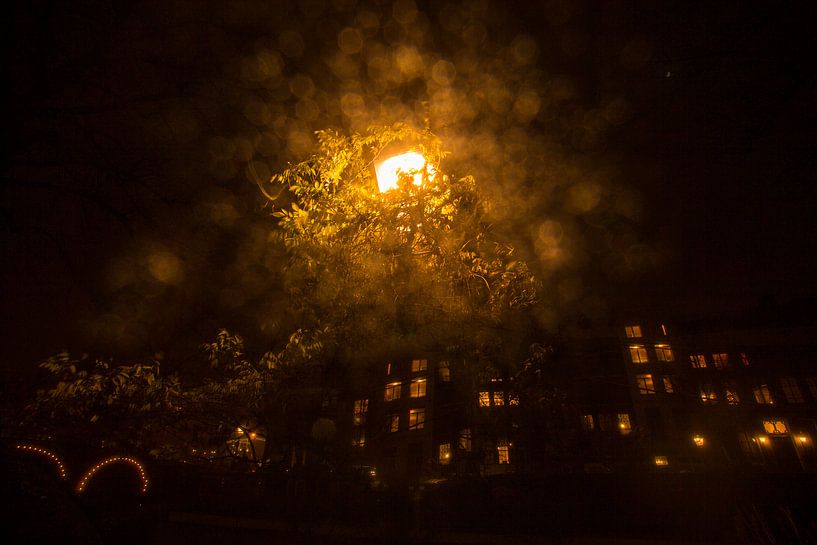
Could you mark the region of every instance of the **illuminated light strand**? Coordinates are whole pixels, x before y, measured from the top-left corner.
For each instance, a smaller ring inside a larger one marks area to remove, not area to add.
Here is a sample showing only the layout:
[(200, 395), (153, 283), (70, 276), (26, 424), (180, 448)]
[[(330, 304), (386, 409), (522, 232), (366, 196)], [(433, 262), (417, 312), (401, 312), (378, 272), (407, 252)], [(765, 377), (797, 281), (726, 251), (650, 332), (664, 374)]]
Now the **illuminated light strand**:
[(61, 458), (54, 453), (46, 449), (32, 445), (23, 444), (19, 444), (14, 447), (25, 452), (29, 452), (39, 454), (49, 459), (56, 464), (59, 475), (61, 479), (67, 479), (67, 470)]
[(98, 471), (107, 466), (114, 463), (121, 462), (129, 464), (137, 469), (142, 485), (140, 491), (144, 495), (148, 488), (149, 481), (143, 466), (140, 462), (133, 458), (125, 456), (113, 456), (99, 462), (88, 470), (83, 476), (76, 488), (78, 493), (82, 493), (90, 480)]

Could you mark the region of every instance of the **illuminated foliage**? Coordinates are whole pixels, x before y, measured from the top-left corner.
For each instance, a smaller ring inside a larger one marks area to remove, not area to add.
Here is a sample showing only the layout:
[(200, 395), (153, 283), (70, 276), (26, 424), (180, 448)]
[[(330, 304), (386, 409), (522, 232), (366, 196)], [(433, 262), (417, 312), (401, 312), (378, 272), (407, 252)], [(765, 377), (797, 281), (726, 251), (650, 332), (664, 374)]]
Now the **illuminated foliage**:
[[(418, 131), (402, 124), (347, 136), (329, 131), (318, 132), (319, 148), (312, 157), (274, 176), (265, 192), (270, 198), (278, 228), (273, 232), (289, 257), (283, 280), (299, 323), (319, 329), (327, 327), (355, 348), (371, 338), (400, 343), (400, 337), (411, 336), (411, 342), (464, 342), (465, 325), (472, 340), (503, 322), (508, 314), (527, 308), (537, 301), (537, 283), (525, 262), (517, 258), (514, 247), (493, 234), (491, 206), (472, 177), (447, 174), (444, 162), (446, 156), (438, 139), (428, 131)], [(390, 152), (403, 146), (421, 153), (429, 163), (424, 173), (403, 172), (395, 190), (379, 193), (372, 165), (389, 157)], [(421, 173), (422, 183), (415, 183)]]

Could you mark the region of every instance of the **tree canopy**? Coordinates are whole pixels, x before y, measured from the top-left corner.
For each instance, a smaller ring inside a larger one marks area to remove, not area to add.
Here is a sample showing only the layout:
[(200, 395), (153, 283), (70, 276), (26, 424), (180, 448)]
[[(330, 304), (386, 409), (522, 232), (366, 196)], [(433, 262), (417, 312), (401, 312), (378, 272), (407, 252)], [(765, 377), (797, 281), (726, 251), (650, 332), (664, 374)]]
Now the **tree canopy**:
[[(193, 444), (209, 456), (219, 451), (236, 430), (247, 436), (256, 429), (273, 438), (280, 451), (303, 439), (303, 428), (321, 415), (315, 408), (328, 369), (365, 364), (393, 350), (448, 350), (476, 361), (480, 355), (498, 355), (510, 324), (517, 324), (521, 312), (536, 303), (538, 283), (509, 241), (499, 240), (492, 230), (491, 206), (473, 177), (446, 173), (443, 145), (432, 133), (397, 124), (347, 136), (331, 131), (319, 132), (316, 153), (281, 172), (259, 187), (267, 198), (271, 216), (268, 240), (278, 258), (274, 281), (279, 282), (288, 312), (277, 319), (281, 344), (260, 356), (247, 355), (242, 337), (222, 330), (213, 342), (205, 344), (199, 366), (191, 376), (161, 375), (159, 360), (127, 365), (60, 354), (41, 364), (53, 380), (31, 407), (33, 414), (47, 417), (46, 421), (80, 420), (87, 434), (111, 437), (162, 456), (187, 457)], [(414, 149), (427, 159), (421, 172), (400, 171), (396, 189), (378, 193), (373, 166), (396, 150)]]
[[(490, 334), (514, 315), (537, 301), (537, 282), (525, 262), (517, 258), (513, 244), (496, 236), (492, 229), (491, 205), (472, 176), (446, 173), (443, 145), (433, 134), (400, 124), (346, 137), (330, 130), (318, 133), (319, 148), (312, 157), (273, 176), (267, 191), (277, 223), (272, 235), (284, 246), (287, 257), (282, 279), (299, 325), (330, 330), (356, 351), (360, 346), (413, 344), (446, 346), (468, 344), (474, 348), (498, 337)], [(378, 192), (373, 165), (395, 151), (413, 149), (425, 156), (427, 167), (421, 172), (400, 172), (398, 187), (382, 194)]]

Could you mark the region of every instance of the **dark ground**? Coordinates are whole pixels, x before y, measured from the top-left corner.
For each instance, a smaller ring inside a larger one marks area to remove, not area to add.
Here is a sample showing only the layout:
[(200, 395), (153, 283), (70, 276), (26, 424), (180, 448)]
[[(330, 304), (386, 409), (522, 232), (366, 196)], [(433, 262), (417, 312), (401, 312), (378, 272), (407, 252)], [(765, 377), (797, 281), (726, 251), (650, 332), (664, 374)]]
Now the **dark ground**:
[(150, 493), (142, 497), (127, 478), (114, 482), (115, 473), (100, 473), (96, 487), (80, 497), (73, 493), (68, 482), (57, 479), (48, 465), (5, 454), (2, 461), (4, 517), (2, 543), (182, 544), (239, 543), (557, 543), (561, 544), (720, 543), (774, 544), (791, 543), (817, 543), (817, 479), (814, 475), (632, 474), (505, 476), (437, 484), (415, 493), (375, 490), (357, 480), (304, 473), (272, 476), (247, 475), (153, 467)]

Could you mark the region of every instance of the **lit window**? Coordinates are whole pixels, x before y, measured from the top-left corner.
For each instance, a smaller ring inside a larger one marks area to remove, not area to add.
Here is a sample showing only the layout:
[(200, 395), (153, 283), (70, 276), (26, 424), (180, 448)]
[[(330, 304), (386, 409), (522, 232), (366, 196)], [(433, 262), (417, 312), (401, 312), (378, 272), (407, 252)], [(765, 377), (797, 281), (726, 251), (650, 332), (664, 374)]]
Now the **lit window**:
[(368, 408), (368, 399), (354, 400), (354, 425), (356, 426), (363, 425), (365, 422), (366, 415)]
[(648, 362), (647, 349), (642, 345), (630, 345), (629, 348), (630, 356), (633, 363), (644, 363)]
[(781, 435), (788, 434), (789, 430), (786, 424), (783, 420), (764, 420), (763, 425), (765, 432), (769, 434)]
[(389, 431), (391, 433), (395, 433), (399, 431), (399, 425), (400, 419), (399, 415), (395, 414), (390, 414), (392, 415), (388, 415)]
[(386, 376), (391, 375), (392, 371), (392, 362), (391, 364), (390, 362), (386, 364)]
[(587, 430), (585, 431), (590, 431), (594, 430), (595, 426), (593, 415), (590, 414), (582, 416), (582, 429)]
[(464, 429), (459, 432), (458, 443), (458, 447), (463, 450), (470, 452), (472, 448), (472, 444), (471, 429)]
[(700, 393), (700, 398), (703, 403), (712, 403), (717, 401), (717, 394), (714, 389), (712, 384), (706, 383), (705, 384), (701, 384), (699, 389)]
[(668, 458), (665, 456), (656, 456), (655, 455), (654, 460), (655, 465), (660, 467), (667, 466), (669, 465)]
[(642, 336), (641, 329), (640, 325), (629, 326), (625, 327), (625, 331), (627, 338), (639, 338)]
[(667, 336), (668, 334), (668, 330), (665, 324), (661, 324), (660, 326), (660, 330), (661, 330), (663, 336)]
[(451, 443), (443, 443), (439, 445), (439, 454), (438, 459), (440, 464), (446, 464), (450, 463), (452, 455)]
[(450, 382), (451, 378), (450, 365), (448, 361), (440, 361), (438, 365), (438, 374), (440, 382)]
[(745, 353), (740, 353), (740, 355), (741, 361), (743, 366), (747, 366), (747, 368), (750, 364), (749, 356)]
[(400, 398), (401, 394), (401, 382), (394, 382), (386, 385), (385, 393), (384, 398), (385, 401), (392, 401)]
[(632, 427), (630, 419), (630, 415), (626, 413), (619, 413), (617, 416), (619, 432), (623, 435), (626, 435), (632, 432)]
[(729, 358), (727, 353), (712, 353), (712, 361), (715, 368), (720, 370), (724, 369), (728, 367)]
[(419, 408), (417, 409), (410, 409), (409, 414), (409, 423), (408, 430), (418, 430), (424, 428), (425, 420), (425, 408)]
[(479, 392), (479, 406), (482, 407), (489, 407), (490, 405), (490, 393), (486, 391), (483, 391)]
[(674, 355), (672, 350), (669, 345), (655, 345), (656, 356), (658, 361), (670, 362), (674, 361)]
[(411, 372), (415, 372), (426, 371), (428, 366), (428, 359), (413, 359), (411, 366)]
[(514, 406), (518, 406), (520, 403), (518, 395), (514, 394), (509, 394), (509, 400), (508, 398), (509, 405)]
[(504, 395), (502, 391), (498, 391), (493, 393), (493, 405), (496, 406), (503, 406), (504, 404)]
[(675, 392), (675, 389), (672, 377), (668, 376), (664, 376), (662, 380), (663, 380), (664, 389), (666, 393), (670, 394)]
[(804, 398), (795, 378), (790, 377), (780, 378), (781, 389), (788, 403), (804, 403)]
[(509, 446), (505, 443), (501, 443), (497, 446), (498, 460), (498, 464), (509, 464)]
[(353, 431), (353, 446), (361, 447), (365, 446), (365, 433), (363, 428), (355, 428)]
[(774, 402), (767, 384), (761, 384), (753, 387), (753, 392), (755, 400), (758, 404), (773, 404)]
[(740, 403), (740, 397), (738, 392), (737, 387), (734, 381), (727, 381), (724, 386), (725, 394), (725, 398), (728, 404), (732, 405), (736, 405)]
[(699, 435), (694, 435), (692, 439), (694, 444), (698, 447), (703, 447), (705, 444), (705, 440), (703, 436)]
[(689, 356), (690, 361), (692, 368), (706, 368), (707, 364), (705, 356), (702, 354), (694, 354)]
[(410, 397), (414, 398), (423, 397), (426, 395), (426, 379), (416, 379), (411, 382), (410, 387)]
[(655, 387), (653, 381), (652, 375), (648, 374), (641, 375), (636, 375), (636, 382), (638, 387), (639, 393), (643, 395), (654, 394), (656, 393)]

